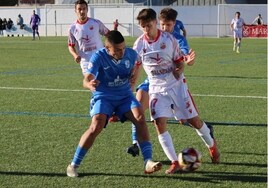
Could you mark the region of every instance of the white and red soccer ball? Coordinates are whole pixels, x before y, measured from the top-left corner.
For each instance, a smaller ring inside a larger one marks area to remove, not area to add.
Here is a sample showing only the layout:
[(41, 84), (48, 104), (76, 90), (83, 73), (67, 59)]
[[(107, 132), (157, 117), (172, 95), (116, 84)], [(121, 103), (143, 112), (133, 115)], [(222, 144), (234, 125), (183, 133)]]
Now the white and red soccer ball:
[(178, 155), (178, 160), (181, 170), (185, 172), (191, 172), (197, 170), (201, 165), (201, 158), (202, 156), (200, 152), (194, 148), (184, 148)]

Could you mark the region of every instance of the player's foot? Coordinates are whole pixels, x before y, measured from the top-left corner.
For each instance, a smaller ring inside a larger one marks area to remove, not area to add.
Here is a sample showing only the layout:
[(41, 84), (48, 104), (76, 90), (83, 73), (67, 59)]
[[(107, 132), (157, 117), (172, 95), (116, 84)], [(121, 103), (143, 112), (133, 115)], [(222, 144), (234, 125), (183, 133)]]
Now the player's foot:
[(78, 177), (77, 168), (71, 165), (68, 165), (67, 170), (67, 176), (72, 177)]
[(109, 118), (108, 122), (109, 120), (109, 123), (113, 122), (117, 122), (120, 121), (119, 117), (115, 115), (113, 115)]
[(235, 52), (239, 54), (241, 52), (238, 50)]
[(136, 143), (127, 148), (126, 152), (129, 154), (130, 154), (134, 157), (139, 156), (139, 148), (137, 144)]
[(220, 155), (219, 151), (217, 147), (217, 143), (216, 143), (215, 139), (213, 139), (214, 141), (214, 145), (210, 148), (209, 149), (210, 156), (212, 161), (212, 163), (216, 164), (220, 163)]
[(40, 36), (38, 36), (39, 41), (40, 40)]
[(173, 161), (171, 165), (168, 170), (165, 171), (166, 174), (173, 174), (180, 171), (180, 167), (178, 161)]
[(158, 162), (155, 162), (151, 160), (148, 160), (146, 163), (144, 173), (146, 174), (150, 174), (160, 170), (162, 167), (162, 163)]

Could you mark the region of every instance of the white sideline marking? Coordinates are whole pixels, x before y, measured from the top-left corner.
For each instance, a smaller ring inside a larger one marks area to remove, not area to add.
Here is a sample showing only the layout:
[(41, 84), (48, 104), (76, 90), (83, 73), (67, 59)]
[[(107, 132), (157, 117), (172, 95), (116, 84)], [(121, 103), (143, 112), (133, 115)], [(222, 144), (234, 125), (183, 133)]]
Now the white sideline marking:
[[(0, 89), (13, 90), (26, 90), (43, 91), (50, 91), (67, 92), (89, 92), (89, 90), (78, 90), (62, 89), (57, 89), (41, 88), (29, 88), (13, 87), (0, 87)], [(268, 97), (264, 96), (244, 96), (228, 95), (213, 95), (197, 94), (192, 94), (193, 96), (204, 97), (211, 97), (228, 98), (243, 98), (260, 99), (267, 99)]]

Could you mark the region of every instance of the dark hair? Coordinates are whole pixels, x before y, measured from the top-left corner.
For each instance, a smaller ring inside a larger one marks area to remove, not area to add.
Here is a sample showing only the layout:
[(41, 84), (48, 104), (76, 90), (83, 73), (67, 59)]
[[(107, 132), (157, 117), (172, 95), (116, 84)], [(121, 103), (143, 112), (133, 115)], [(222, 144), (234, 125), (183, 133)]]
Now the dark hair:
[(108, 43), (109, 42), (111, 44), (122, 44), (120, 43), (124, 42), (124, 38), (120, 32), (115, 30), (113, 30), (109, 31), (105, 36)]
[(236, 12), (236, 15), (237, 13), (240, 17), (240, 12)]
[(77, 0), (75, 3), (75, 7), (79, 4), (85, 4), (88, 8), (88, 5), (86, 1), (84, 0)]
[(165, 8), (160, 11), (159, 18), (160, 20), (164, 20), (168, 21), (170, 20), (175, 21), (177, 17), (178, 14), (176, 10), (173, 9), (168, 7), (169, 8)]
[(139, 13), (137, 17), (138, 22), (140, 23), (140, 21), (151, 22), (149, 21), (156, 20), (156, 13), (153, 9), (149, 8), (145, 9), (142, 9)]

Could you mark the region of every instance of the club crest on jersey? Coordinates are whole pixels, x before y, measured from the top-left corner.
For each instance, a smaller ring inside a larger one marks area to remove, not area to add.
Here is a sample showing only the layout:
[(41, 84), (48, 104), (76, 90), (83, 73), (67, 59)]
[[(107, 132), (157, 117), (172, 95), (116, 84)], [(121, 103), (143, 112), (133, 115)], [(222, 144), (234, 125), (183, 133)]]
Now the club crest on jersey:
[(88, 67), (87, 65), (87, 69), (91, 69), (93, 66), (92, 62), (89, 62)]
[(125, 63), (126, 68), (130, 68), (130, 61), (128, 60), (126, 60)]
[(163, 42), (160, 46), (161, 49), (165, 49), (166, 48), (166, 44), (164, 43)]
[(89, 29), (92, 30), (95, 28), (91, 25), (90, 27), (89, 25)]
[(147, 51), (144, 47), (143, 52), (143, 53), (147, 53), (145, 52)]

